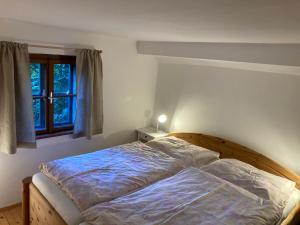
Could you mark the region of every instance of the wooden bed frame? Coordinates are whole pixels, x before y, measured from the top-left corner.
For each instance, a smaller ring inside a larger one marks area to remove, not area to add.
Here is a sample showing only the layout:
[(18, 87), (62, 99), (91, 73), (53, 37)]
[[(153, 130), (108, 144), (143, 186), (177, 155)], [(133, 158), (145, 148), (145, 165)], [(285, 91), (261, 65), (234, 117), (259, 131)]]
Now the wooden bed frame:
[[(279, 176), (284, 177), (296, 182), (298, 190), (300, 187), (300, 176), (263, 155), (256, 152), (246, 147), (224, 139), (212, 136), (196, 133), (172, 133), (168, 136), (174, 136), (182, 139), (194, 144), (220, 153), (220, 158), (234, 158), (252, 165), (260, 169)], [(39, 191), (32, 182), (31, 177), (23, 179), (23, 225), (67, 225), (66, 223), (58, 213), (42, 194)], [(283, 222), (281, 225), (295, 225), (300, 224), (300, 204), (297, 205)]]

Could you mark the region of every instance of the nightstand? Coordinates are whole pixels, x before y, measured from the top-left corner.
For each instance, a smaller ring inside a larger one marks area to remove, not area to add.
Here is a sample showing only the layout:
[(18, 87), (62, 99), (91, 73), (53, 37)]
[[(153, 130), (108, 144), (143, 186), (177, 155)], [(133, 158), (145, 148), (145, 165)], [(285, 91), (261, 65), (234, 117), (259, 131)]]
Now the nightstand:
[(160, 130), (157, 133), (156, 128), (152, 127), (145, 127), (147, 128), (142, 128), (135, 130), (137, 131), (138, 139), (139, 141), (143, 142), (147, 142), (155, 138), (167, 136), (165, 135), (169, 134), (165, 132)]

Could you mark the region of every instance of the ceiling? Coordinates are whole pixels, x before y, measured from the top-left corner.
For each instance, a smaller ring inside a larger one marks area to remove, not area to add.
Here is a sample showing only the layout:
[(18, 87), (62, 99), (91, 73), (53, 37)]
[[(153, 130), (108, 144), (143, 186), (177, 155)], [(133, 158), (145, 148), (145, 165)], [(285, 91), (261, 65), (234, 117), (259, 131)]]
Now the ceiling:
[(127, 37), (139, 40), (163, 41), (208, 42), (243, 42), (276, 43), (300, 43), (300, 0), (0, 0), (0, 17), (48, 25), (114, 35)]

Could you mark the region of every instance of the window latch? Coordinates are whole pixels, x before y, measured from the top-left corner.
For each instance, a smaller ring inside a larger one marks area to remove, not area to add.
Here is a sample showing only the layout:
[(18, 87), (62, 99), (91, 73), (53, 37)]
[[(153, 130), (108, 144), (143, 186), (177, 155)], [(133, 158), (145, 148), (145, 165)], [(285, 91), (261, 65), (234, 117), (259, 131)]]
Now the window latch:
[(50, 100), (50, 104), (53, 104), (53, 100), (55, 99), (53, 96), (53, 92), (51, 90), (50, 95), (50, 97), (48, 97), (48, 100)]

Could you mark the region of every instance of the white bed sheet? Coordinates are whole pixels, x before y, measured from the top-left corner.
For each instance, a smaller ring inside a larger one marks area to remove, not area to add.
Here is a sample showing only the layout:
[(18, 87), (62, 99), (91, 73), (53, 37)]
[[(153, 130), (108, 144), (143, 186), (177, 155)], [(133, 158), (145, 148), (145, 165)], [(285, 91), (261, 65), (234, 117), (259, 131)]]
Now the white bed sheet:
[(61, 216), (65, 221), (68, 225), (78, 225), (83, 222), (79, 209), (77, 207), (67, 195), (61, 190), (59, 188), (55, 183), (51, 181), (48, 177), (41, 173), (38, 173), (33, 176), (32, 181), (33, 183), (50, 203), (54, 208)]

